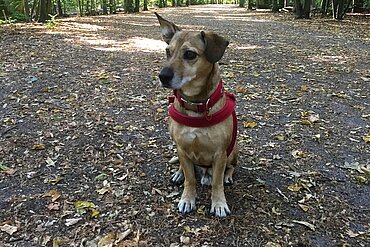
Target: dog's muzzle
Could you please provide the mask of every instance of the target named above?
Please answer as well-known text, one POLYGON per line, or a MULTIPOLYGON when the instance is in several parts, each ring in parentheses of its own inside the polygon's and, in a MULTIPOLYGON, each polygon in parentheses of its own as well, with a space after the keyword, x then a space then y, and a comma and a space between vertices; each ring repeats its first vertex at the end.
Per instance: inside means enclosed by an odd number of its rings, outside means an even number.
POLYGON ((160 72, 159 77, 163 87, 170 88, 171 88, 171 82, 174 76, 174 73, 172 69, 167 67, 164 67, 160 72))

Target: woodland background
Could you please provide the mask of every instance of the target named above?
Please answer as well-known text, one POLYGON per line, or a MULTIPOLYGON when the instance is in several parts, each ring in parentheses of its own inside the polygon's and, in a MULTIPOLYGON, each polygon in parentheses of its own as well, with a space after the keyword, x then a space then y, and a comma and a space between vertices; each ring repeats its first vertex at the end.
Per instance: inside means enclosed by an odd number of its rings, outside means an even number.
POLYGON ((149 11, 143 11, 144 2, 63 1, 35 0, 30 1, 0 0, 2 11, 0 34, 0 247, 79 247, 174 246, 313 247, 369 247, 370 239, 370 25, 367 1, 339 2, 348 9, 343 20, 337 20, 336 1, 323 2, 327 8, 322 14, 322 2, 309 2, 310 19, 299 18, 298 11, 292 12, 295 2, 280 3, 278 12, 272 12, 273 2, 245 2, 243 9, 239 3, 190 5, 186 7, 162 7, 187 3, 147 1, 149 11), (197 210, 183 217, 176 209, 183 187, 170 184, 170 177, 179 165, 174 162, 176 148, 168 136, 167 121, 168 97, 172 92, 158 86, 158 74, 165 62, 165 47, 154 11, 186 30, 213 30, 231 41, 220 63, 220 69, 225 88, 237 97, 239 158, 232 186, 225 187, 225 192, 232 214, 221 220, 210 215, 210 187, 198 185, 197 210))
POLYGON ((80 16, 88 16, 114 14, 118 12, 134 13, 142 10, 147 11, 149 7, 156 6, 160 8, 169 7, 209 4, 237 4, 241 7, 245 7, 249 9, 270 9, 274 12, 278 12, 279 10, 290 11, 294 10, 296 18, 311 18, 311 12, 318 13, 322 16, 332 15, 334 19, 342 20, 347 12, 358 13, 368 12, 370 8, 370 0, 233 0, 138 0, 0 0, 0 8, 1 18, 9 22, 20 21, 30 21, 35 20, 44 22, 56 16, 60 17, 67 16, 71 14, 77 14, 80 16))

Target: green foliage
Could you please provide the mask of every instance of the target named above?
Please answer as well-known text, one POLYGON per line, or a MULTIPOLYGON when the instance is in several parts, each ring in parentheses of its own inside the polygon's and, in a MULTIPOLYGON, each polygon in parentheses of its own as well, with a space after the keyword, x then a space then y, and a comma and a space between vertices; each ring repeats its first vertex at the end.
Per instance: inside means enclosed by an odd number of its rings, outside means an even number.
POLYGON ((46 25, 47 28, 51 30, 53 30, 60 25, 58 23, 55 19, 57 15, 50 15, 49 13, 49 15, 51 19, 49 20, 47 20, 46 25))
POLYGON ((11 17, 9 17, 13 19, 17 21, 15 22, 21 22, 26 21, 27 18, 26 17, 23 13, 15 12, 16 13, 12 13, 11 17))
POLYGON ((7 24, 12 25, 18 20, 11 18, 13 17, 10 17, 5 20, 0 20, 0 25, 4 25, 7 24))

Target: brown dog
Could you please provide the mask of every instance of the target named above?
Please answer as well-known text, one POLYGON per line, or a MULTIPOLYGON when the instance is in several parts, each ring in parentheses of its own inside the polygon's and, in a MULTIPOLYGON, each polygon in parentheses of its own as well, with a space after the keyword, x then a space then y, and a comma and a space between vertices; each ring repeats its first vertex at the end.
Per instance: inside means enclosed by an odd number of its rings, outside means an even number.
POLYGON ((196 188, 195 165, 200 166, 203 172, 201 184, 212 184, 212 193, 211 197, 212 203, 210 212, 219 217, 223 217, 230 213, 224 193, 224 183, 232 183, 232 176, 237 159, 237 145, 235 145, 236 127, 235 100, 223 91, 217 62, 221 59, 229 42, 217 34, 212 32, 184 31, 174 24, 164 19, 156 13, 163 38, 168 45, 166 49, 167 60, 159 75, 160 81, 163 87, 174 89, 176 98, 170 110, 169 127, 171 138, 175 141, 180 164, 180 168, 171 179, 175 182, 179 182, 185 176, 184 187, 181 199, 178 204, 178 210, 182 213, 187 213, 195 209, 196 188), (211 123, 210 126, 206 125, 207 121, 211 123), (232 109, 233 115, 228 109, 232 109))

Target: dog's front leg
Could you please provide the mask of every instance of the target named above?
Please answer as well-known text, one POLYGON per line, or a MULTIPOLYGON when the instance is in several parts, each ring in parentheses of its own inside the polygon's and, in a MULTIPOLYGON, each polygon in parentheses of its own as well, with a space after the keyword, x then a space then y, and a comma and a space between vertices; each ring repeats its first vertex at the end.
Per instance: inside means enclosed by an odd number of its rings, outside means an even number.
POLYGON ((221 157, 215 160, 214 166, 212 168, 213 173, 212 178, 212 193, 211 197, 212 203, 210 213, 215 215, 217 217, 224 217, 231 213, 231 212, 227 204, 224 192, 224 174, 226 166, 227 158, 226 153, 221 157))
POLYGON ((179 152, 179 155, 180 165, 182 169, 183 173, 185 177, 184 185, 184 189, 180 200, 178 204, 178 208, 179 212, 183 214, 188 213, 195 209, 196 187, 196 182, 194 166, 192 162, 184 155, 179 152))

